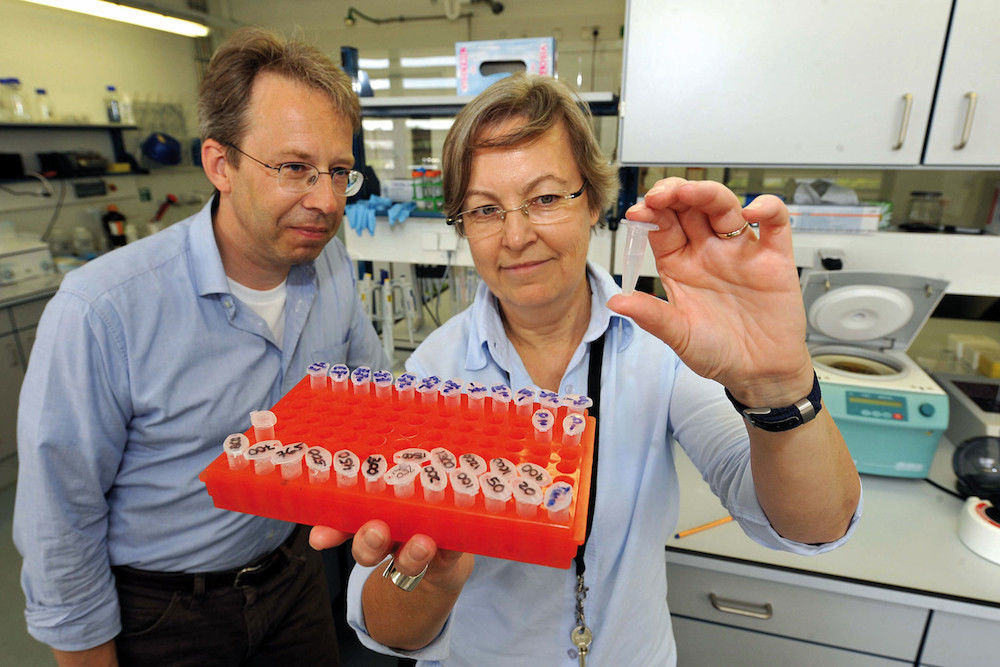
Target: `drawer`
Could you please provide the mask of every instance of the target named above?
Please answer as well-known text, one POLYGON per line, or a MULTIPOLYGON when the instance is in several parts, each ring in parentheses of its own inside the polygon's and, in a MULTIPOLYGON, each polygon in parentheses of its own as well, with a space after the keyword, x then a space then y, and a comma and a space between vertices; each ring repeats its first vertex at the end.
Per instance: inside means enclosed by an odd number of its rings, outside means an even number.
POLYGON ((845 650, 726 626, 673 616, 672 620, 677 648, 677 664, 686 667, 718 667, 722 665, 737 665, 741 667, 807 666, 814 667, 901 667, 912 663, 901 662, 893 659, 845 650))
POLYGON ((14 306, 11 309, 15 327, 21 329, 28 327, 33 327, 37 325, 43 311, 48 302, 48 298, 31 301, 14 306))
POLYGON ((672 613, 718 623, 910 661, 916 658, 928 611, 924 609, 788 584, 671 563, 667 567, 669 609, 672 613))
POLYGON ((997 638, 1000 634, 1000 622, 939 611, 935 611, 932 617, 920 664, 937 667, 997 664, 997 638))

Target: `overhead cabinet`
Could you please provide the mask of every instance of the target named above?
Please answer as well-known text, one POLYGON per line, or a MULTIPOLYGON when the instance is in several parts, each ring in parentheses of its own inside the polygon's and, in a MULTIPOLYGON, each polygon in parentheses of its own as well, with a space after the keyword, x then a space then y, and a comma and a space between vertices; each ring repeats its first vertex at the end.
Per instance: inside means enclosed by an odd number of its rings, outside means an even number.
POLYGON ((938 0, 772 0, 766 3, 735 3, 726 1, 630 0, 628 4, 621 108, 620 157, 624 164, 817 165, 917 166, 922 164, 1000 166, 1000 77, 994 75, 1000 44, 990 32, 1000 23, 1000 4, 989 0, 954 0, 938 0))

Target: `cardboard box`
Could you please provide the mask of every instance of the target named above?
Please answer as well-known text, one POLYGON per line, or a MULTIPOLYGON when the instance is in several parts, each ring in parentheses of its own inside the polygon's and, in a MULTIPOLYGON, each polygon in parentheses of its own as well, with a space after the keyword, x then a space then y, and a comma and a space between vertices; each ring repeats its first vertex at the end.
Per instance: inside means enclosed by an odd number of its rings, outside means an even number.
POLYGON ((553 37, 459 42, 455 43, 456 55, 456 78, 458 95, 477 95, 498 80, 518 71, 551 76, 555 73, 555 41, 553 37))
POLYGON ((788 204, 791 228, 798 231, 835 232, 863 233, 876 231, 887 226, 888 219, 884 219, 888 212, 886 204, 865 205, 820 205, 788 204))

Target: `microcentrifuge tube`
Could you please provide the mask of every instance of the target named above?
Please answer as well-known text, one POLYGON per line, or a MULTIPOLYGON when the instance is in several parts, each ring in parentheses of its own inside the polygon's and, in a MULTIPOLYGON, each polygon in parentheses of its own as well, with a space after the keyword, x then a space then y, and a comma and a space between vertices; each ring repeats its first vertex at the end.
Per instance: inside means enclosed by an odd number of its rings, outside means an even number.
POLYGON ((465 382, 464 388, 467 398, 467 407, 469 414, 475 417, 482 417, 484 413, 484 408, 485 398, 488 392, 486 386, 480 383, 473 381, 465 382))
POLYGON ((366 366, 359 366, 353 370, 350 377, 352 385, 352 389, 355 396, 366 397, 370 395, 371 389, 369 383, 371 379, 371 369, 366 366))
POLYGON ((249 460, 253 462, 255 473, 259 475, 266 475, 273 471, 274 465, 271 460, 271 455, 281 447, 282 443, 277 440, 264 440, 259 441, 248 449, 245 456, 249 460))
POLYGON ((245 456, 246 452, 250 445, 249 440, 243 433, 235 433, 227 436, 223 442, 223 448, 226 454, 230 469, 240 469, 248 466, 248 461, 245 456))
POLYGON ((473 473, 465 469, 459 468, 449 472, 449 480, 453 490, 455 506, 466 507, 473 505, 475 501, 475 497, 479 491, 478 477, 473 473))
POLYGON ((365 490, 369 493, 377 493, 382 491, 385 487, 384 474, 388 466, 385 457, 379 453, 375 455, 369 455, 362 464, 361 471, 365 481, 365 490))
POLYGON ((521 419, 529 419, 532 413, 536 396, 535 390, 530 388, 520 388, 514 395, 513 400, 516 410, 517 417, 521 419))
POLYGON ((349 383, 350 371, 349 367, 344 364, 335 364, 330 369, 329 373, 331 380, 332 388, 334 393, 341 393, 347 391, 349 383))
POLYGON ((316 362, 311 364, 307 368, 307 373, 310 378, 310 387, 313 389, 325 389, 327 377, 329 373, 329 364, 326 362, 316 362))
POLYGON ((416 387, 420 404, 425 407, 433 407, 437 405, 438 395, 438 386, 440 383, 440 379, 434 375, 420 380, 416 387))
POLYGON ((558 393, 545 390, 539 390, 537 395, 539 404, 544 408, 556 413, 560 405, 560 397, 558 393))
POLYGON ((254 428, 255 438, 257 442, 274 439, 274 429, 277 419, 273 412, 265 410, 259 411, 251 411, 250 416, 251 424, 254 428))
POLYGON ((512 494, 512 490, 510 485, 504 477, 498 473, 492 472, 485 472, 479 476, 479 484, 484 496, 485 506, 486 510, 493 513, 498 513, 503 512, 506 508, 507 503, 510 499, 512 494))
POLYGON ((456 410, 461 406, 462 383, 461 379, 449 379, 442 382, 439 386, 439 391, 445 407, 456 410))
POLYGON ((573 496, 573 489, 571 485, 565 482, 560 481, 552 484, 545 490, 543 504, 547 511, 549 519, 554 522, 565 523, 569 522, 569 512, 573 496))
POLYGON ((492 385, 490 391, 493 418, 499 420, 507 416, 511 399, 511 392, 508 386, 504 384, 492 385))
POLYGON ((570 413, 563 419, 562 426, 563 431, 562 444, 568 447, 579 447, 582 435, 586 427, 586 420, 580 413, 570 413))
POLYGON ((628 295, 634 293, 646 247, 648 232, 658 230, 657 224, 622 219, 621 223, 626 225, 627 231, 623 254, 624 268, 622 282, 622 295, 628 295))
POLYGON ((531 479, 543 488, 549 486, 552 482, 551 476, 546 469, 536 464, 529 462, 523 462, 518 468, 519 477, 531 479))
POLYGON ((459 456, 459 468, 464 469, 478 476, 480 474, 488 470, 485 459, 477 454, 471 453, 465 453, 459 456))
POLYGON ((409 373, 405 373, 397 377, 394 384, 396 390, 397 400, 401 402, 413 401, 414 390, 416 382, 416 376, 409 373))
POLYGON ((502 457, 497 457, 490 460, 489 465, 489 471, 498 473, 506 479, 511 480, 517 477, 517 473, 514 463, 507 459, 502 457))
MULTIPOLYGON (((329 478, 329 474, 332 462, 332 458, 330 453, 326 448, 313 446, 307 450, 304 458, 308 472, 309 483, 321 483, 326 482, 329 478)), ((355 464, 355 479, 357 472, 358 466, 355 464)))
POLYGON ((360 468, 360 458, 353 452, 347 449, 343 449, 336 452, 333 457, 333 467, 337 474, 337 485, 342 488, 353 486, 357 483, 357 479, 360 468))
POLYGON ((536 443, 550 443, 552 439, 552 430, 555 420, 553 413, 545 408, 541 408, 533 414, 531 419, 534 430, 536 443))
POLYGON ((543 497, 541 486, 531 479, 525 478, 515 478, 512 482, 512 494, 514 498, 518 515, 527 518, 532 518, 536 515, 538 506, 541 504, 543 497))
POLYGON ((439 503, 443 501, 444 497, 444 491, 448 483, 448 476, 434 464, 431 464, 420 468, 419 475, 421 485, 425 501, 432 503, 439 503))
POLYGON ((431 449, 431 459, 433 463, 437 465, 443 470, 447 472, 458 468, 458 464, 457 459, 452 452, 442 447, 431 449))
POLYGON ((419 466, 404 462, 396 464, 386 472, 384 476, 386 483, 393 487, 395 496, 399 498, 406 498, 414 495, 414 482, 419 473, 419 466))
POLYGON ((418 466, 430 460, 431 456, 430 452, 421 448, 407 448, 393 453, 393 463, 409 463, 418 466))
POLYGON ((372 384, 374 385, 376 398, 380 401, 386 401, 391 399, 393 383, 393 377, 391 371, 379 370, 372 373, 372 384))
POLYGON ((280 466, 283 479, 292 479, 300 475, 302 471, 302 460, 307 448, 304 442, 297 442, 278 449, 272 453, 271 461, 274 466, 280 466))

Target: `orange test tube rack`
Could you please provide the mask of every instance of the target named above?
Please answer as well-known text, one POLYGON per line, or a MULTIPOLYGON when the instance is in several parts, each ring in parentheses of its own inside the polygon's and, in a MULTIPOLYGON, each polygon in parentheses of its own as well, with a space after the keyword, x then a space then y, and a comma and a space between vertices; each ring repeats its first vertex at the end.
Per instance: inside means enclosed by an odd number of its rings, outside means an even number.
MULTIPOLYGON (((226 453, 221 453, 200 475, 216 507, 309 525, 326 525, 352 534, 367 520, 380 519, 388 523, 393 541, 403 541, 418 533, 431 536, 441 548, 566 569, 585 536, 596 420, 590 416, 578 447, 562 447, 561 408, 549 443, 536 442, 530 418, 517 417, 512 403, 505 416, 494 416, 492 406, 475 414, 469 410, 465 393, 458 406, 446 406, 440 397, 435 405, 424 405, 416 395, 412 400, 401 400, 394 386, 390 397, 377 399, 370 383, 336 393, 328 383, 324 388, 312 388, 307 375, 270 410, 278 417, 273 436, 284 445, 303 441, 307 447, 322 447, 332 454, 345 448, 357 454, 363 466, 367 456, 381 453, 392 467, 394 452, 415 447, 431 451, 442 446, 458 458, 467 453, 477 454, 487 461, 501 456, 519 467, 528 461, 546 470, 554 482, 568 482, 574 489, 567 523, 551 519, 542 505, 531 519, 519 514, 512 499, 501 512, 487 512, 481 490, 471 506, 457 506, 450 484, 439 502, 428 502, 419 490, 407 498, 396 497, 391 485, 370 494, 361 475, 353 486, 341 487, 333 470, 325 482, 312 482, 303 462, 303 473, 289 480, 277 469, 259 476, 252 465, 231 470, 226 453)), ((252 427, 245 432, 251 443, 256 442, 252 427)))

